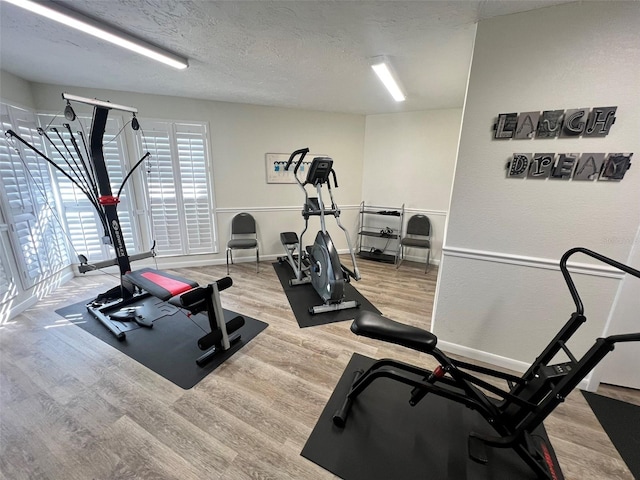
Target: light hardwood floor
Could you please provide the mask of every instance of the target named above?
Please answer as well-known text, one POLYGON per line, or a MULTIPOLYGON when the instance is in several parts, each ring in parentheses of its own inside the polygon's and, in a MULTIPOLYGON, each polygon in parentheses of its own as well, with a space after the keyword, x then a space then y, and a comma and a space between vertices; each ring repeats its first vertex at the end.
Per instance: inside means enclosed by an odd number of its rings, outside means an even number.
MULTIPOLYGON (((233 357, 189 391, 180 388, 56 315, 54 309, 90 298, 118 282, 107 275, 76 278, 0 329, 0 479, 181 479, 332 479, 333 475, 300 456, 300 452, 352 354, 356 352, 373 358, 392 357, 431 368, 436 366, 430 357, 399 347, 357 337, 349 331, 350 321, 299 329, 270 262, 263 262, 257 275, 254 262, 232 265, 233 287, 221 293, 223 307, 267 322, 270 326, 233 357)), ((580 393, 573 392, 545 423, 567 480, 633 479, 580 393)), ((363 279, 354 285, 388 317, 425 328, 429 328, 437 271, 433 266, 425 276, 423 266, 407 262, 397 271, 394 266, 362 260, 359 264, 363 279)), ((177 269, 176 273, 204 284, 226 275, 224 266, 177 269)), ((601 392, 640 405, 640 394, 635 391, 604 387, 601 392)))

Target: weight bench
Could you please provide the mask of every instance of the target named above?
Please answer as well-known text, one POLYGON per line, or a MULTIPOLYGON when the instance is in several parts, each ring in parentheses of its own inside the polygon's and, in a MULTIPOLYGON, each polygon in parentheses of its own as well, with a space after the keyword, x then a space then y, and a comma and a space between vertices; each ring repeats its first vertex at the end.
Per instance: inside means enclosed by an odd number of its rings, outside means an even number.
POLYGON ((126 272, 122 279, 123 285, 128 284, 137 288, 138 292, 131 298, 103 304, 93 303, 87 305, 87 309, 113 333, 120 341, 127 337, 125 333, 110 321, 133 321, 148 328, 153 328, 153 322, 143 318, 133 308, 128 310, 125 307, 147 297, 152 296, 175 306, 188 310, 191 315, 206 311, 211 331, 199 339, 197 343, 199 348, 206 352, 195 360, 199 366, 204 366, 218 351, 226 351, 241 338, 239 330, 245 323, 243 316, 237 316, 225 323, 219 292, 233 285, 231 277, 225 277, 203 288, 196 282, 161 271, 149 268, 126 272), (117 309, 115 313, 107 313, 117 309))
POLYGON ((496 435, 480 435, 468 428, 468 456, 478 463, 488 463, 488 447, 513 449, 534 472, 538 478, 549 479, 559 478, 560 468, 550 454, 551 448, 533 432, 599 362, 620 342, 640 342, 640 333, 616 335, 597 339, 592 347, 578 361, 565 344, 586 320, 582 302, 566 265, 567 259, 576 252, 583 253, 640 279, 640 271, 583 248, 574 248, 565 253, 559 263, 577 310, 521 378, 516 376, 452 359, 437 348, 437 337, 428 331, 396 322, 371 311, 359 311, 350 329, 356 334, 399 345, 431 355, 441 364, 432 371, 390 359, 376 361, 367 371, 357 371, 350 389, 342 405, 333 416, 333 423, 340 428, 345 428, 348 416, 358 397, 377 378, 387 378, 413 387, 408 400, 409 406, 414 406, 430 393, 461 404, 478 412, 495 429, 496 435), (510 389, 504 390, 476 376, 471 371, 506 382, 510 389), (561 350, 570 360, 552 365, 550 363, 561 350), (490 392, 492 396, 485 394, 482 390, 490 392))

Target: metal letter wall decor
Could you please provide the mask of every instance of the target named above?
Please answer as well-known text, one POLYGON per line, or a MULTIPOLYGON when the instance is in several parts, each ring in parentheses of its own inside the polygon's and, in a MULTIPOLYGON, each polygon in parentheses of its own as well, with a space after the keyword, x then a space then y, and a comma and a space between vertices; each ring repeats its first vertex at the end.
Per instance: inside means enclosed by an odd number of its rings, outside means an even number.
POLYGON ((605 153, 563 153, 559 154, 549 153, 514 153, 512 158, 507 165, 507 176, 511 178, 548 178, 564 180, 622 180, 630 166, 633 153, 612 153, 607 156, 605 153))
POLYGON ((549 110, 541 112, 532 112, 499 114, 497 122, 494 126, 494 139, 512 139, 553 138, 558 136, 565 137, 575 137, 581 135, 587 137, 603 137, 607 135, 615 121, 616 106, 596 107, 592 109, 582 108, 567 110, 549 110))
MULTIPOLYGON (((494 125, 494 138, 500 140, 519 139, 597 137, 606 137, 616 120, 617 106, 581 108, 565 110, 552 110, 531 112, 499 114, 497 121, 494 125)), ((514 153, 512 158, 507 164, 507 176, 511 178, 525 178, 594 181, 592 180, 621 181, 630 167, 633 153, 564 153, 514 153)))

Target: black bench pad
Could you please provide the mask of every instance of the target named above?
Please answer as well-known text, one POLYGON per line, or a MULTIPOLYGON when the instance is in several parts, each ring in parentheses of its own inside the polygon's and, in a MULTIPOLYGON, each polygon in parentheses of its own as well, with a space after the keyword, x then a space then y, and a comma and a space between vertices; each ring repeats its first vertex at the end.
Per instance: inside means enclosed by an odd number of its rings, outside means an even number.
POLYGON ((280 233, 280 239, 282 244, 285 245, 292 245, 297 244, 299 243, 298 236, 295 232, 284 232, 280 233))
POLYGON ((198 283, 184 278, 169 274, 165 272, 149 268, 142 269, 126 273, 125 278, 133 284, 146 291, 152 295, 165 301, 175 296, 190 290, 198 286, 198 283))
POLYGON ((397 322, 387 318, 377 313, 365 310, 361 310, 355 318, 351 326, 351 331, 355 334, 404 346, 425 353, 430 353, 435 347, 437 343, 437 337, 431 333, 423 329, 397 322))

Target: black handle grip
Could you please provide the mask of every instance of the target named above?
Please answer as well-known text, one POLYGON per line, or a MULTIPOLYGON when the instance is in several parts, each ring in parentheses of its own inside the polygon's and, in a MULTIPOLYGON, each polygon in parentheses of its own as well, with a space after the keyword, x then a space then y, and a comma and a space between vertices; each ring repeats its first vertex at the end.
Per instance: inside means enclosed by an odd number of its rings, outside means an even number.
POLYGON ((632 334, 623 334, 610 336, 605 339, 608 343, 612 344, 620 342, 636 342, 640 341, 640 333, 636 333, 632 334))
POLYGON ((337 177, 334 169, 332 168, 331 172, 333 176, 334 186, 336 188, 338 188, 337 177))
POLYGON ((294 171, 297 175, 297 171, 299 167, 307 153, 309 153, 309 148, 303 148, 305 149, 300 149, 293 152, 290 157, 285 167, 285 171, 288 171, 293 160, 295 156, 300 154, 301 156, 299 160, 297 162, 294 171))
POLYGON ((231 277, 225 277, 216 281, 218 291, 222 291, 232 286, 233 285, 233 281, 231 277))

